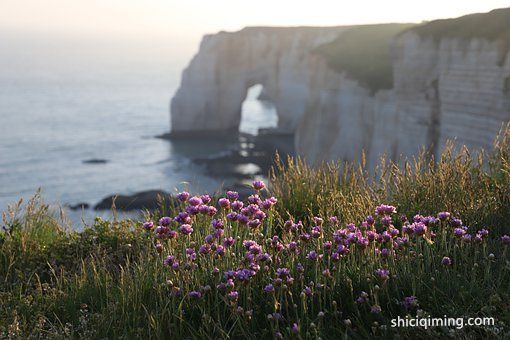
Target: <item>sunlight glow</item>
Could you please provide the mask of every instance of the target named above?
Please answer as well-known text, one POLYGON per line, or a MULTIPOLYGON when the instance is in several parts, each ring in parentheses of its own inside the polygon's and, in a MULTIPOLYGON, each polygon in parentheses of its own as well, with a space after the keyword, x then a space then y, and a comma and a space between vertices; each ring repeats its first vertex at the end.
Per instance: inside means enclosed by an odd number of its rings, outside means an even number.
POLYGON ((263 0, 255 1, 221 0, 214 1, 206 0, 137 0, 2 0, 0 4, 0 29, 18 29, 94 35, 133 37, 143 37, 166 36, 195 38, 206 33, 214 33, 220 30, 237 30, 245 26, 263 25, 278 26, 312 25, 321 26, 393 22, 418 22, 440 18, 454 17, 475 12, 484 12, 497 8, 510 6, 507 0, 445 0, 417 1, 393 0, 382 1, 370 0, 347 1, 337 0, 298 1, 294 0, 263 0))

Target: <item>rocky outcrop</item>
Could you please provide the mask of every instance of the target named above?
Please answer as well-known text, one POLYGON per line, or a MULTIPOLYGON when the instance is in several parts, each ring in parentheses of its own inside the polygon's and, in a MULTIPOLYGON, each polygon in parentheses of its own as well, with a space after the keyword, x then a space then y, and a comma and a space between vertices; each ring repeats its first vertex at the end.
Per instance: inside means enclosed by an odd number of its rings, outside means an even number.
POLYGON ((146 209, 151 210, 159 208, 161 200, 159 199, 164 199, 170 202, 173 202, 170 194, 160 190, 151 190, 132 194, 134 195, 113 195, 106 197, 94 206, 94 210, 108 210, 114 208, 123 211, 129 211, 146 209))
POLYGON ((181 86, 172 101, 172 132, 176 135, 193 131, 205 131, 238 130, 241 107, 248 88, 255 84, 262 84, 268 97, 273 101, 278 113, 280 130, 295 133, 296 152, 312 163, 332 159, 359 160, 364 150, 369 168, 375 165, 383 153, 394 159, 400 155, 413 155, 425 146, 435 154, 440 152, 447 140, 455 138, 458 142, 467 146, 489 148, 503 123, 510 120, 510 60, 507 41, 502 40, 501 30, 510 30, 509 20, 501 20, 510 16, 510 8, 496 12, 499 23, 484 14, 450 21, 446 20, 412 28, 394 36, 385 48, 390 52, 391 79, 384 79, 384 83, 393 85, 386 88, 374 88, 355 75, 364 75, 356 63, 356 55, 350 55, 354 72, 342 67, 344 60, 340 58, 339 67, 332 67, 332 62, 316 51, 323 44, 337 40, 333 55, 344 48, 353 49, 353 39, 338 39, 352 31, 357 27, 309 28, 249 28, 233 33, 222 33, 204 38, 200 50, 184 73, 181 86), (475 26, 483 24, 483 20, 489 21, 487 36, 468 35, 459 25, 475 26))
POLYGON ((265 95, 271 99, 278 112, 278 127, 283 132, 294 132, 305 110, 309 92, 308 81, 310 75, 309 56, 315 47, 325 42, 332 40, 347 27, 319 28, 300 27, 292 28, 279 28, 253 27, 232 33, 224 32, 204 37, 198 53, 183 73, 180 87, 171 102, 171 130, 173 135, 186 134, 193 131, 208 132, 231 130, 237 131, 240 121, 242 104, 250 87, 257 84, 263 85, 265 95))
POLYGON ((301 124, 296 133, 296 150, 312 162, 334 159, 359 160, 364 150, 369 168, 375 165, 383 153, 394 159, 400 155, 409 156, 417 153, 423 146, 430 147, 432 152, 437 155, 448 140, 455 139, 459 144, 474 148, 490 148, 503 123, 510 120, 510 93, 505 88, 505 83, 510 75, 510 57, 501 63, 501 47, 499 43, 481 39, 466 40, 449 38, 437 41, 429 37, 422 37, 411 30, 398 37, 393 43, 394 61, 394 89, 375 92, 373 96, 357 82, 342 75, 331 73, 324 61, 318 60, 315 68, 315 93, 301 124))

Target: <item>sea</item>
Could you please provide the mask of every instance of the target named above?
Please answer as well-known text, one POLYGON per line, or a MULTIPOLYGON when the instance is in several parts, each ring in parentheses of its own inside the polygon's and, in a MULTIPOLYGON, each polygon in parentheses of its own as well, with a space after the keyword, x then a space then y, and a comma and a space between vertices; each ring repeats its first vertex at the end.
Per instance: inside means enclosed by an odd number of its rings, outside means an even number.
MULTIPOLYGON (((170 131, 169 103, 179 85, 181 73, 198 49, 199 41, 161 40, 136 41, 101 38, 58 36, 44 33, 8 32, 0 32, 0 211, 5 211, 20 199, 27 200, 39 191, 45 202, 57 210, 62 209, 74 228, 80 228, 92 222, 95 216, 111 218, 111 212, 88 209, 70 210, 67 206, 85 203, 93 206, 103 198, 113 194, 131 194, 142 191, 158 189, 173 193, 185 189, 194 192, 214 192, 224 185, 227 179, 208 175, 206 170, 191 159, 222 152, 222 144, 205 146, 181 141, 178 145, 171 141, 155 137, 170 131)), ((241 132, 256 134, 259 127, 271 127, 277 125, 276 110, 257 99, 261 86, 251 88, 243 105, 241 132)))

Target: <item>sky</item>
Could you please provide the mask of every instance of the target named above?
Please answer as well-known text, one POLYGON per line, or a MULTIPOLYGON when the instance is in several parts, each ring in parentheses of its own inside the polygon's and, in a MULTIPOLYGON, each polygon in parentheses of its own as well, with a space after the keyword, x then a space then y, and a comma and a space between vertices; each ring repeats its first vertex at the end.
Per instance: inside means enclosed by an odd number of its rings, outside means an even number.
POLYGON ((510 7, 510 0, 383 0, 315 0, 311 1, 289 0, 258 0, 252 1, 236 0, 49 0, 0 0, 0 30, 48 32, 64 35, 80 35, 123 38, 128 39, 159 39, 163 37, 170 37, 174 39, 196 40, 206 33, 213 33, 223 30, 237 30, 247 26, 263 25, 268 26, 295 26, 299 25, 322 26, 395 22, 419 22, 440 18, 454 17, 476 12, 486 12, 495 8, 510 7))

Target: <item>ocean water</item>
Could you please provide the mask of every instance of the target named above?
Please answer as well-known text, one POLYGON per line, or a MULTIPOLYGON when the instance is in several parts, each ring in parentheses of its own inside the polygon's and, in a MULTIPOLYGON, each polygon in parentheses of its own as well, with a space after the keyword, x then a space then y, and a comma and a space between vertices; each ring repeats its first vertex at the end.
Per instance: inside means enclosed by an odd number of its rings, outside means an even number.
MULTIPOLYGON (((195 47, 183 46, 180 51, 176 46, 163 48, 157 44, 141 46, 127 43, 121 46, 107 41, 97 42, 92 41, 80 42, 70 39, 58 41, 48 38, 44 41, 10 36, 2 47, 0 78, 0 212, 21 198, 27 199, 40 189, 46 202, 54 206, 62 206, 84 202, 93 205, 106 196, 113 194, 131 194, 145 190, 160 189, 171 192, 183 189, 214 192, 225 183, 224 179, 208 176, 204 169, 190 160, 194 157, 202 157, 219 152, 226 147, 222 143, 202 145, 172 142, 154 137, 169 131, 169 102, 179 83, 181 72, 194 52, 195 47), (105 164, 85 164, 89 159, 105 159, 105 164)), ((276 124, 274 108, 268 107, 256 100, 258 88, 253 88, 244 106, 242 131, 255 132, 258 126, 270 126, 276 124)), ((66 211, 73 222, 90 221, 97 211, 66 211)))

